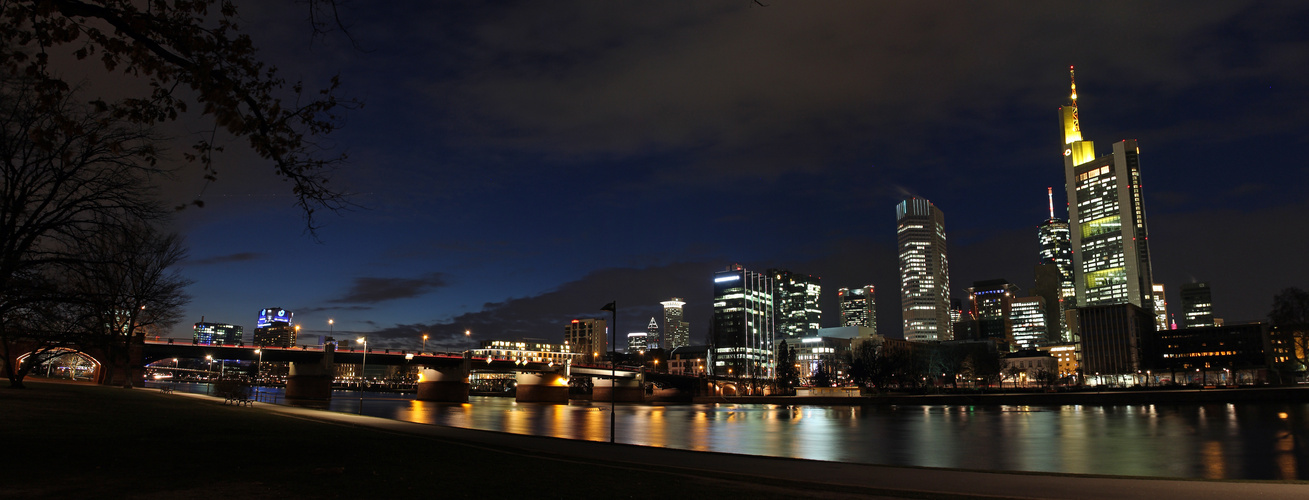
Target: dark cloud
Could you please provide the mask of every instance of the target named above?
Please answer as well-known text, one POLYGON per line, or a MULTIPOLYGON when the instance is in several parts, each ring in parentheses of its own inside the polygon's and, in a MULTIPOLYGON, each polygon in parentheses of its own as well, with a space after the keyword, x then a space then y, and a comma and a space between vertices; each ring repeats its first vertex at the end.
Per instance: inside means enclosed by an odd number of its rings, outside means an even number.
POLYGON ((371 304, 400 299, 419 297, 433 290, 447 285, 444 273, 434 272, 415 278, 394 278, 360 277, 355 278, 353 285, 345 296, 328 301, 334 303, 362 303, 371 304))
POLYGON ((189 260, 185 263, 188 265, 199 266, 240 262, 246 262, 264 259, 268 256, 266 254, 251 252, 242 252, 240 253, 210 257, 201 259, 189 260))

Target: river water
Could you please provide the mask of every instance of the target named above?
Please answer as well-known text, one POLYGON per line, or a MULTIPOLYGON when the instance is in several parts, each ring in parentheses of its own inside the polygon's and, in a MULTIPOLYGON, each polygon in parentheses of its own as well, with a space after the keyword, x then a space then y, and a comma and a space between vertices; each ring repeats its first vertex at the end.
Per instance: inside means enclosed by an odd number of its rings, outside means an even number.
MULTIPOLYGON (((993 470, 1219 479, 1309 479, 1309 404, 1239 403, 1233 404, 1099 406, 826 406, 723 404, 616 405, 614 416, 617 442, 680 449, 875 464, 993 470)), ((407 395, 336 391, 324 410, 362 414, 419 423, 582 440, 609 441, 610 404, 584 402, 560 405, 515 402, 512 398, 472 397, 467 404, 420 402, 407 395)), ((281 389, 263 389, 262 400, 283 402, 281 389)), ((176 389, 203 393, 209 388, 203 384, 177 384, 176 389)))

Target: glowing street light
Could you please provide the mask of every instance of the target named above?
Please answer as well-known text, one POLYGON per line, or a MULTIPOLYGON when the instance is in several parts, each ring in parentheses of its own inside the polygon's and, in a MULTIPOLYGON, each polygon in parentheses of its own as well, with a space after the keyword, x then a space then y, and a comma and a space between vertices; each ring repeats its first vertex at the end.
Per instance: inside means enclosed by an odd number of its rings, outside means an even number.
POLYGON ((471 335, 471 331, 470 329, 466 329, 465 332, 466 337, 470 337, 471 335))
POLYGON ((359 413, 362 414, 364 384, 366 380, 364 377, 364 373, 366 369, 366 357, 368 349, 367 346, 367 341, 366 337, 360 337, 356 340, 363 345, 363 356, 361 365, 360 376, 361 383, 360 388, 360 398, 359 413))
POLYGON ((426 351, 426 341, 428 340, 429 336, 428 334, 424 333, 422 336, 423 345, 422 349, 424 350, 422 351, 426 351))

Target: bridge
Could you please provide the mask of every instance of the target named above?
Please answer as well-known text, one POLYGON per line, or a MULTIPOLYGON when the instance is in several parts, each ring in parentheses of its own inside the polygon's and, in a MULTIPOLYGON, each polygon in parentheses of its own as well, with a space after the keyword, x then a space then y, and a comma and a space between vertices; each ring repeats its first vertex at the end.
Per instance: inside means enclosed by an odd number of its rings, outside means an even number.
POLYGON ((323 346, 268 347, 209 345, 148 340, 143 343, 142 360, 146 365, 173 358, 279 362, 289 363, 286 391, 288 399, 330 400, 334 364, 368 364, 417 367, 419 374, 417 400, 444 402, 468 402, 469 374, 476 372, 515 373, 517 401, 564 403, 568 401, 569 377, 588 376, 592 381, 592 401, 642 402, 646 400, 645 387, 647 381, 655 386, 653 397, 661 399, 689 400, 690 396, 701 392, 702 380, 696 377, 659 374, 628 366, 588 365, 506 357, 485 356, 473 357, 470 352, 426 352, 391 349, 343 347, 331 344, 323 346))

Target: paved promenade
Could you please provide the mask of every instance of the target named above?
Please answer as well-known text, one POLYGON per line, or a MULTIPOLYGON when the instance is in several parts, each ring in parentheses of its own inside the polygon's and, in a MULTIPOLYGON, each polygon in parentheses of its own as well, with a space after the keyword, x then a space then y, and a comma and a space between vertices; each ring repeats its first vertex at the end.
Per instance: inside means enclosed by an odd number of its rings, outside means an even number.
POLYGON ((540 498, 749 498, 753 500, 795 498, 1032 498, 1093 499, 1309 498, 1309 482, 1236 482, 988 472, 865 465, 699 452, 496 433, 259 403, 251 407, 225 406, 218 399, 202 395, 34 382, 28 391, 0 390, 0 436, 9 451, 0 463, 0 498, 369 498, 373 497, 540 498))

